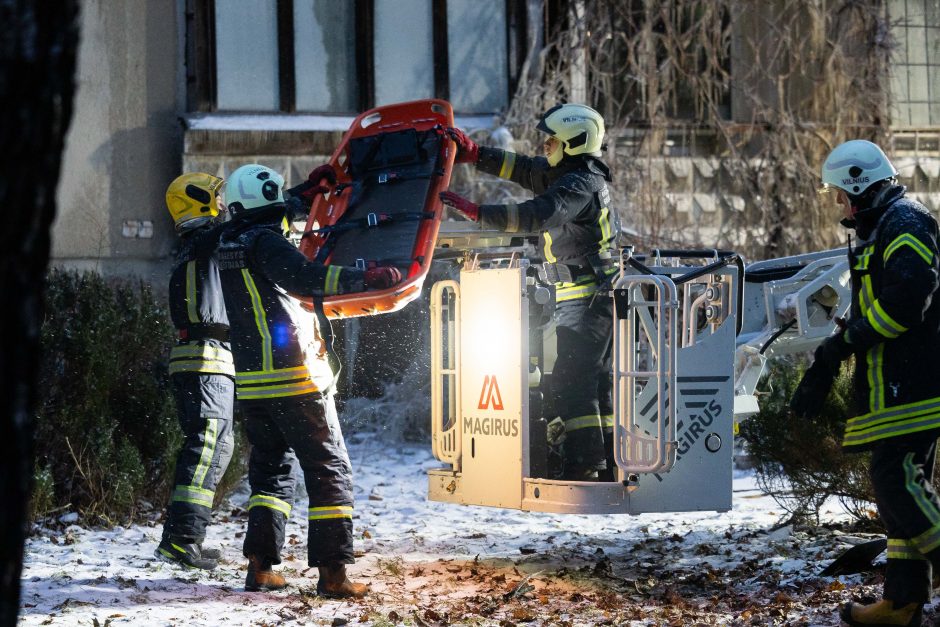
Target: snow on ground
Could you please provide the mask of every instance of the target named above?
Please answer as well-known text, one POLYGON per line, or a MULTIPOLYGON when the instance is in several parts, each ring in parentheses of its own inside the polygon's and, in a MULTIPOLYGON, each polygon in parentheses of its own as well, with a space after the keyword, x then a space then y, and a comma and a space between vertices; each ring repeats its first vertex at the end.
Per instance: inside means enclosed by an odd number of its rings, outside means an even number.
MULTIPOLYGON (((356 482, 356 550, 361 555, 350 571, 355 579, 371 581, 373 594, 359 602, 324 600, 315 596, 316 570, 306 567, 306 506, 301 498, 288 528, 288 544, 281 569, 291 585, 286 591, 244 593, 245 561, 241 554, 248 488, 239 491, 216 515, 206 544, 225 551, 220 568, 213 572, 184 570, 153 558, 161 524, 93 531, 73 525, 57 529, 40 529, 28 543, 23 579, 21 625, 370 625, 378 627, 401 625, 838 625, 837 605, 861 594, 878 595, 879 575, 824 578, 816 574, 852 540, 827 529, 795 531, 789 527, 773 530, 785 512, 757 490, 753 476, 742 472, 734 480, 735 502, 732 512, 627 516, 583 516, 542 514, 427 502, 425 470, 439 466, 425 446, 384 442, 379 436, 358 434, 348 441, 356 482)), ((846 520, 835 507, 825 515, 832 521, 846 520)))

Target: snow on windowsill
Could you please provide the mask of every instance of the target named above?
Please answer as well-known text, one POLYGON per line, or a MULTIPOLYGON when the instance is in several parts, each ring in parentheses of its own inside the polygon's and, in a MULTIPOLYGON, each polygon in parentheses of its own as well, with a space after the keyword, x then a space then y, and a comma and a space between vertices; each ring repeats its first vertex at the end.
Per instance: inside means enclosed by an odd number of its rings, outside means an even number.
MULTIPOLYGON (((213 113, 209 114, 194 114, 182 116, 186 130, 227 131, 346 131, 355 119, 353 115, 284 114, 250 114, 213 113)), ((456 126, 466 130, 493 128, 497 125, 493 115, 469 115, 455 117, 456 126)))

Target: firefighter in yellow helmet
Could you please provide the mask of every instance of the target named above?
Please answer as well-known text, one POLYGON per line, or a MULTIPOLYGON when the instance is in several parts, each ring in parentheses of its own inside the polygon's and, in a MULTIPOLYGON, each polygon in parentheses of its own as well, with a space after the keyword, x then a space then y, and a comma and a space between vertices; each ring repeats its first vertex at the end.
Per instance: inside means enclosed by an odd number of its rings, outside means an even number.
POLYGON ((888 534, 887 559, 882 600, 868 604, 851 603, 842 608, 841 618, 850 625, 920 625, 923 605, 932 597, 931 571, 940 567, 940 501, 932 488, 937 439, 940 434, 940 321, 938 223, 922 204, 906 196, 906 189, 896 183, 898 173, 880 147, 866 140, 850 140, 834 148, 822 166, 823 191, 834 193, 843 211, 842 225, 854 229, 858 241, 848 252, 852 291, 851 315, 843 327, 816 350, 814 362, 804 375, 790 403, 797 415, 812 417, 818 413, 843 360, 855 355, 854 402, 857 415, 847 420, 842 447, 848 452, 871 451, 870 477, 878 510, 888 534))
POLYGON ((457 146, 457 162, 473 163, 478 170, 512 181, 535 193, 535 198, 518 204, 478 205, 449 191, 441 194, 442 201, 485 228, 514 232, 539 232, 543 270, 556 289, 555 319, 557 340, 557 357, 550 382, 555 413, 563 420, 565 428, 563 478, 570 480, 613 480, 611 373, 612 299, 595 297, 609 282, 616 269, 614 250, 619 232, 618 214, 610 209, 609 167, 600 159, 605 131, 603 118, 597 111, 583 104, 561 104, 543 113, 536 128, 546 134, 541 157, 529 157, 490 147, 479 147, 459 129, 447 129, 457 146))
POLYGON ((213 255, 215 239, 211 230, 220 214, 218 199, 223 179, 204 173, 189 173, 177 177, 166 191, 166 203, 180 238, 179 252, 169 283, 170 315, 179 335, 178 341, 171 351, 169 367, 184 443, 177 457, 174 486, 160 543, 155 553, 158 558, 190 567, 214 569, 222 553, 202 546, 211 512, 215 489, 230 461, 233 449, 232 419, 235 387, 235 370, 229 342, 229 324, 221 291, 218 268, 213 255))

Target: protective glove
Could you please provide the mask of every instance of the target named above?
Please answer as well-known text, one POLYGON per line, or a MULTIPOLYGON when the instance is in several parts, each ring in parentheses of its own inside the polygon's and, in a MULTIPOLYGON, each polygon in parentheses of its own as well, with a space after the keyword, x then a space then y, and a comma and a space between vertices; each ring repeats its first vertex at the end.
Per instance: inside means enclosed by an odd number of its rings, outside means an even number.
POLYGON ((464 132, 457 128, 449 127, 445 131, 450 138, 454 141, 457 146, 457 153, 455 163, 476 163, 479 158, 479 148, 477 144, 467 136, 464 132))
POLYGON ((835 375, 828 365, 818 361, 814 361, 804 374, 793 395, 790 402, 790 409, 798 418, 813 418, 818 416, 833 384, 835 375))
POLYGON ((829 370, 834 378, 838 373, 840 368, 841 362, 848 358, 853 352, 853 348, 846 338, 847 333, 844 330, 827 338, 816 350, 814 354, 814 365, 818 363, 829 370))
POLYGON ((365 270, 364 283, 367 289, 386 289, 402 281, 402 274, 397 268, 390 266, 381 266, 365 270))
POLYGON ((323 179, 327 180, 328 185, 332 186, 336 184, 337 180, 336 172, 332 165, 328 164, 323 164, 311 171, 307 180, 315 184, 320 184, 323 179))
POLYGON ((441 201, 446 205, 455 209, 466 218, 475 222, 479 221, 479 206, 476 204, 452 192, 444 191, 439 194, 441 201))

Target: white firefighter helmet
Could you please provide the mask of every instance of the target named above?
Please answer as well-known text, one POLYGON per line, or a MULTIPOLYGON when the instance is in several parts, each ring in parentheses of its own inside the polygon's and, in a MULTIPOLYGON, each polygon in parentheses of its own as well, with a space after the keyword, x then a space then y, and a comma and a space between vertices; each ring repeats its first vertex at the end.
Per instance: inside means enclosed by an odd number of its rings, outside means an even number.
POLYGON ((603 117, 592 108, 582 104, 561 104, 553 107, 543 114, 536 128, 559 140, 559 146, 547 157, 550 165, 554 167, 562 160, 564 154, 573 156, 584 154, 600 157, 605 131, 603 117))
POLYGON ((849 140, 836 147, 826 159, 822 167, 822 184, 821 192, 829 191, 833 188, 841 189, 852 195, 859 195, 875 183, 896 177, 898 172, 880 147, 873 143, 865 140, 849 140))
POLYGON ((166 204, 175 225, 176 230, 181 233, 207 224, 219 215, 219 209, 217 198, 224 180, 206 173, 197 172, 184 174, 179 176, 171 182, 166 191, 166 204))
POLYGON ((227 178, 224 189, 224 197, 229 211, 233 219, 237 219, 251 213, 278 203, 284 203, 283 191, 284 179, 280 174, 268 167, 258 164, 248 164, 238 168, 227 178))

